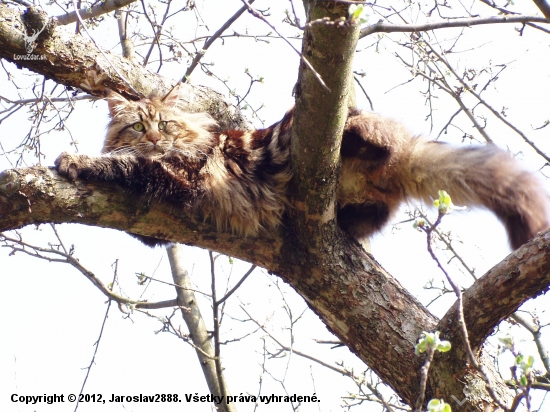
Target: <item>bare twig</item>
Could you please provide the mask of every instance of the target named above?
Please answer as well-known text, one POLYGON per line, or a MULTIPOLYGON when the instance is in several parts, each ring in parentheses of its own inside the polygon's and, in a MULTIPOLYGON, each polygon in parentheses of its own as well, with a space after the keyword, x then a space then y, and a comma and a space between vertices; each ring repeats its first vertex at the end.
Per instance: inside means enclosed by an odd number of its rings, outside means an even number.
POLYGON ((436 79, 418 70, 408 63, 397 54, 395 55, 408 67, 414 70, 414 75, 418 75, 435 84, 442 90, 449 94, 457 103, 478 131, 488 143, 492 143, 493 141, 484 129, 484 128, 477 120, 474 116, 472 112, 466 106, 458 94, 453 91, 451 86, 447 82, 444 76, 442 76, 436 79))
MULTIPOLYGON (((498 10, 501 14, 508 15, 519 15, 519 13, 514 12, 498 6, 493 0, 479 0, 483 3, 494 9, 498 10)), ((536 29, 542 31, 546 33, 550 33, 550 30, 533 23, 526 23, 525 25, 536 29)), ((519 32, 521 33, 523 29, 519 32)))
POLYGON ((424 363, 420 371, 421 376, 420 383, 420 393, 415 404, 414 412, 421 412, 425 397, 426 387, 428 379, 428 375, 429 371, 435 352, 435 348, 427 344, 426 358, 424 363))
POLYGON ((372 101, 360 81, 355 75, 354 78, 356 82, 359 86, 367 99, 369 103, 370 107, 371 110, 374 111, 374 109, 372 101))
POLYGON ((199 62, 205 54, 209 47, 244 13, 255 0, 249 0, 248 4, 242 7, 231 17, 211 36, 206 39, 202 49, 198 51, 190 64, 181 80, 182 84, 183 83, 187 82, 188 78, 194 70, 199 62))
POLYGON ((458 259, 461 264, 472 277, 475 282, 478 278, 475 274, 474 269, 471 269, 464 260, 453 247, 452 245, 439 230, 429 219, 425 214, 419 211, 420 216, 429 224, 429 226, 433 228, 432 231, 433 233, 437 234, 438 238, 443 242, 449 251, 458 259))
POLYGON ((211 295, 201 291, 197 289, 184 287, 180 285, 160 280, 161 279, 155 279, 151 277, 144 274, 140 274, 143 278, 148 280, 152 282, 156 282, 178 288, 188 291, 201 294, 207 297, 211 298, 211 295))
POLYGON ((256 268, 257 266, 252 264, 250 268, 243 276, 232 289, 225 294, 222 298, 217 301, 218 306, 220 305, 230 297, 242 284, 248 277, 256 268))
POLYGON ((306 58, 302 54, 301 52, 294 47, 286 37, 282 36, 276 28, 272 24, 267 21, 267 19, 251 7, 250 3, 246 0, 241 0, 247 7, 252 15, 257 18, 261 20, 265 23, 281 37, 298 55, 300 58, 312 72, 321 85, 326 91, 330 92, 330 90, 316 70, 312 66, 306 58))
MULTIPOLYGON (((542 157, 547 161, 550 162, 550 157, 541 150, 521 131, 506 119, 502 114, 497 111, 490 105, 471 87, 459 76, 453 68, 428 42, 423 42, 429 47, 431 52, 437 56, 437 57, 446 67, 470 94, 471 94, 497 118, 517 133, 530 146, 542 157)), ((463 106, 463 103, 457 99, 457 102, 463 106)), ((465 110, 467 114, 469 113, 465 110)))
MULTIPOLYGON (((99 337, 98 338, 94 345, 95 349, 91 360, 89 365, 86 369, 86 375, 84 379, 76 402, 74 411, 77 411, 80 400, 80 396, 84 391, 85 386, 88 378, 90 374, 92 366, 95 364, 95 360, 99 346, 104 330, 108 316, 112 301, 113 300, 109 299, 104 317, 100 331, 99 337)), ((114 284, 118 274, 118 259, 115 263, 114 269, 113 280, 112 284, 114 284)))
MULTIPOLYGON (((370 386, 359 376, 355 375, 353 371, 351 371, 346 368, 333 365, 326 362, 325 361, 298 350, 293 347, 290 347, 284 344, 271 334, 271 332, 256 320, 251 315, 242 304, 241 308, 252 322, 256 324, 261 329, 279 346, 280 350, 288 352, 312 361, 328 369, 350 378, 357 384, 365 383, 366 385, 386 408, 390 412, 394 412, 394 410, 390 404, 385 401, 381 393, 372 386, 370 386)), ((265 344, 264 346, 264 352, 265 350, 265 344)))
POLYGON ((519 312, 517 312, 509 316, 514 320, 526 329, 532 334, 540 357, 546 370, 546 376, 550 379, 550 363, 549 352, 544 343, 542 339, 541 326, 535 323, 519 312))
MULTIPOLYGON (((56 98, 48 96, 50 95, 45 95, 41 98, 35 98, 16 100, 11 100, 5 97, 0 96, 0 101, 3 100, 9 104, 18 105, 22 105, 39 102, 43 101, 43 98, 47 98, 49 102, 55 103, 56 102, 67 102, 85 100, 89 100, 94 101, 102 99, 101 97, 91 95, 87 94, 82 95, 69 97, 62 97, 56 98)), ((2 111, 2 113, 6 111, 2 111)))
POLYGON ((445 269, 433 251, 431 241, 431 235, 433 231, 440 223, 444 215, 444 214, 440 212, 437 219, 434 224, 428 227, 421 227, 427 235, 427 248, 430 255, 444 275, 451 286, 457 298, 458 308, 457 313, 459 330, 470 362, 475 369, 479 371, 485 382, 487 391, 495 403, 501 408, 508 411, 508 407, 501 402, 494 389, 490 378, 483 365, 478 362, 469 343, 468 332, 464 318, 463 305, 463 299, 462 292, 460 288, 445 269))
POLYGON ((220 352, 220 342, 219 331, 220 327, 219 316, 219 305, 216 298, 216 286, 215 263, 215 258, 212 251, 209 251, 210 266, 211 276, 212 304, 213 317, 214 331, 213 335, 214 339, 214 352, 215 356, 214 358, 218 380, 220 383, 220 390, 221 394, 224 398, 224 404, 226 394, 224 385, 221 384, 223 377, 220 352))
POLYGON ((63 251, 52 248, 54 247, 46 248, 38 247, 8 236, 4 233, 0 233, 0 240, 14 243, 10 245, 8 244, 1 246, 10 248, 14 251, 11 253, 21 252, 37 258, 46 260, 50 262, 67 263, 74 267, 93 283, 106 297, 121 304, 137 308, 150 309, 156 309, 177 306, 177 301, 173 300, 158 302, 147 302, 134 300, 125 298, 115 293, 101 282, 92 272, 84 267, 77 259, 72 256, 72 250, 67 252, 62 242, 59 243, 64 250, 63 251), (59 256, 62 258, 54 258, 44 254, 50 254, 59 256), (20 247, 14 246, 19 245, 20 247))
POLYGON ((153 23, 150 18, 143 0, 141 0, 142 5, 144 14, 151 25, 154 33, 155 33, 154 38, 144 59, 143 64, 144 67, 147 66, 149 59, 155 45, 158 47, 160 56, 160 62, 159 71, 162 64, 162 51, 159 42, 163 27, 166 21, 170 16, 168 15, 172 1, 170 0, 166 3, 166 8, 160 24, 153 23))

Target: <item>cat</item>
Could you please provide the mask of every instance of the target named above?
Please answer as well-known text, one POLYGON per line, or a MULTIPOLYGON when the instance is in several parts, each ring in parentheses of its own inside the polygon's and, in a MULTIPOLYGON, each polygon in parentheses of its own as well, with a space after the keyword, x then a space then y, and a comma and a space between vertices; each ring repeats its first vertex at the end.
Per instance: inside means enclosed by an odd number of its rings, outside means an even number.
MULTIPOLYGON (((130 101, 110 90, 107 97, 111 119, 101 156, 95 157, 62 153, 55 162, 58 172, 71 180, 80 179, 113 181, 149 199, 174 205, 184 211, 199 212, 220 229, 229 229, 242 236, 254 236, 277 227, 288 204, 286 188, 291 177, 290 164, 290 150, 293 109, 286 113, 282 120, 265 129, 248 131, 240 130, 217 130, 216 122, 207 114, 188 114, 179 108, 179 93, 177 87, 163 97, 151 96, 138 101, 130 101)), ((363 112, 354 109, 349 112, 342 137, 341 154, 342 161, 336 196, 338 208, 337 219, 340 227, 360 242, 381 230, 403 202, 414 198, 430 203, 439 190, 446 190, 456 205, 482 206, 489 209, 505 224, 512 249, 516 249, 549 226, 547 195, 536 177, 495 145, 456 147, 412 135, 398 122, 371 112, 363 112)), ((165 240, 136 235, 140 240, 151 246, 165 244, 165 240)))

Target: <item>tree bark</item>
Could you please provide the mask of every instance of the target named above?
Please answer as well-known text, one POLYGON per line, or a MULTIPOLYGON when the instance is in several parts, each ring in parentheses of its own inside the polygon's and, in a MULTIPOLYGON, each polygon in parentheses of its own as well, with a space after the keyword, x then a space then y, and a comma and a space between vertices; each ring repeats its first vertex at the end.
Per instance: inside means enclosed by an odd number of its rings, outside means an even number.
MULTIPOLYGON (((144 235, 154 236, 214 250, 258 264, 278 274, 293 286, 332 331, 408 403, 414 404, 419 392, 419 371, 424 358, 414 355, 414 345, 422 332, 441 328, 443 338, 452 337, 454 348, 448 355, 436 357, 435 368, 429 383, 427 397, 441 397, 453 405, 453 410, 484 410, 497 410, 492 401, 480 402, 487 396, 482 387, 461 406, 452 400, 462 401, 465 382, 480 381, 476 373, 467 368, 452 309, 439 324, 437 319, 353 241, 342 234, 335 222, 334 187, 338 173, 340 135, 345 117, 351 63, 359 28, 347 20, 347 6, 329 2, 305 2, 311 18, 330 16, 331 21, 344 23, 308 27, 305 34, 303 52, 330 90, 323 88, 311 71, 301 66, 297 90, 297 103, 293 147, 293 169, 295 176, 291 183, 292 203, 283 226, 276 231, 254 238, 240 238, 228 233, 220 232, 197 216, 188 216, 163 205, 151 203, 112 184, 80 181, 69 183, 52 169, 40 167, 7 171, 0 174, 0 231, 18 228, 29 224, 70 222, 113 228, 144 235)), ((466 294, 464 311, 473 346, 484 362, 481 344, 494 326, 526 300, 549 288, 549 237, 546 233, 521 248, 477 282, 466 294), (496 309, 494 300, 483 299, 489 289, 490 296, 504 296, 496 309)), ((39 42, 34 53, 43 53, 47 59, 39 61, 19 61, 15 62, 65 85, 77 87, 91 76, 90 71, 106 76, 91 86, 90 93, 101 94, 105 87, 113 87, 131 97, 135 97, 91 45, 81 38, 64 39, 62 33, 54 27, 39 42)), ((0 56, 14 61, 13 54, 25 53, 22 31, 24 24, 19 13, 1 4, 0 9, 0 56)), ((111 54, 110 62, 135 81, 134 88, 144 94, 155 85, 168 89, 169 83, 138 65, 111 54)), ((491 370, 492 362, 486 362, 485 367, 491 370)))

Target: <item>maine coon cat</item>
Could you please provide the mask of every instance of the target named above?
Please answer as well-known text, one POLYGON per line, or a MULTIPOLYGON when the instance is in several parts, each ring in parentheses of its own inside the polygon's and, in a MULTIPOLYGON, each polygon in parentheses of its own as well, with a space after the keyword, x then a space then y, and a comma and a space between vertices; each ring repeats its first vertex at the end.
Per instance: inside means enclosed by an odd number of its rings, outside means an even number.
MULTIPOLYGON (((293 110, 286 113, 282 120, 265 129, 248 131, 236 130, 218 131, 215 121, 206 114, 189 114, 178 108, 178 92, 177 88, 164 97, 153 96, 132 102, 114 92, 108 92, 108 103, 111 117, 103 149, 103 155, 94 157, 64 153, 55 162, 58 172, 72 180, 79 178, 115 182, 145 196, 150 200, 168 203, 184 210, 198 211, 220 229, 227 228, 241 235, 252 236, 277 227, 287 206, 286 187, 290 177, 290 145, 293 110)), ((441 188, 450 194, 455 204, 485 207, 493 211, 506 227, 512 248, 517 248, 548 226, 546 193, 536 178, 505 152, 493 145, 456 147, 413 136, 399 123, 374 113, 351 110, 345 126, 341 149, 342 163, 337 192, 338 222, 340 227, 358 240, 368 237, 383 227, 401 204, 409 199, 418 199, 430 203, 441 188)), ((159 239, 138 237, 148 245, 167 243, 159 239)))

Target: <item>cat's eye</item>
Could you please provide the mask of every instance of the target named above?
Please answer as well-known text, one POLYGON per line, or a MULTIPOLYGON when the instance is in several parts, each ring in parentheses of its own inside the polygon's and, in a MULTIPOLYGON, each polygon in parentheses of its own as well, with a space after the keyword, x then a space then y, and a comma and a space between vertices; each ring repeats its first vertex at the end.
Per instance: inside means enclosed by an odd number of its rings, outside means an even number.
POLYGON ((142 123, 138 122, 133 125, 133 129, 136 131, 140 132, 144 130, 144 125, 142 123))
POLYGON ((159 131, 160 130, 164 130, 167 124, 167 122, 165 121, 160 121, 158 124, 159 131))

